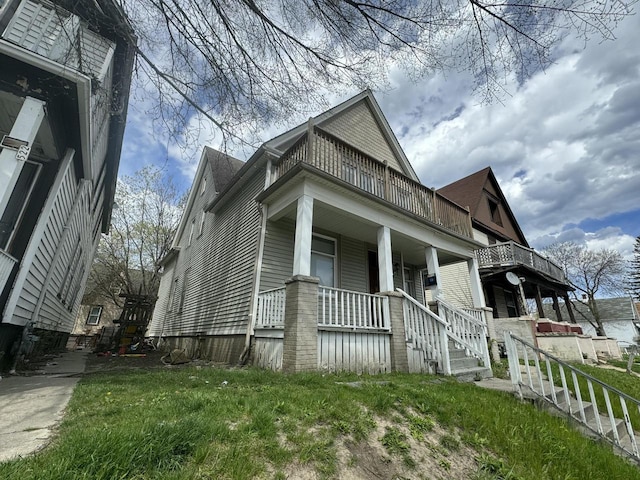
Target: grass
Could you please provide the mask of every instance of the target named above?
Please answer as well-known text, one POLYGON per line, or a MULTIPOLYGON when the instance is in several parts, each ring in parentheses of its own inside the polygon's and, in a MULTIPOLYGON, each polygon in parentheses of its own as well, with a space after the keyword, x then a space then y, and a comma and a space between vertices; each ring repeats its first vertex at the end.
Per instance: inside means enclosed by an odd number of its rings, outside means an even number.
POLYGON ((353 442, 373 437, 377 418, 392 419, 395 426, 387 427, 379 440, 390 456, 398 456, 408 468, 420 472, 420 459, 412 455, 411 442, 419 441, 438 424, 449 432, 436 447, 456 453, 464 444, 477 450, 477 480, 532 479, 640 479, 640 470, 612 454, 609 448, 582 437, 562 420, 519 402, 509 395, 451 381, 416 375, 389 375, 373 377, 312 374, 285 375, 254 369, 235 370, 186 368, 172 371, 125 372, 94 375, 84 378, 76 388, 57 438, 49 448, 29 458, 0 464, 0 478, 25 480, 92 479, 219 479, 287 478, 287 471, 298 464, 314 469, 321 478, 338 478, 337 439, 348 439, 353 442), (357 387, 344 383, 358 379, 357 387))

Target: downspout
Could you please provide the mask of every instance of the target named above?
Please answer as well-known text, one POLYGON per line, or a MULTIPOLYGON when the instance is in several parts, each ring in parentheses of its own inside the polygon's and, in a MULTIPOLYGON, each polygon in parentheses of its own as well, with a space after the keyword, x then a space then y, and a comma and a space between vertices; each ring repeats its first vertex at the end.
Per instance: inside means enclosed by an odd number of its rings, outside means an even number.
MULTIPOLYGON (((268 215, 268 206, 264 204, 258 204, 258 208, 260 212, 260 225, 258 233, 257 255, 253 275, 254 281, 250 304, 250 311, 245 339, 245 346, 240 358, 240 364, 246 364, 250 354, 251 348, 251 342, 254 332, 254 327, 257 315, 258 297, 261 277, 266 231, 266 226, 268 215)), ((265 191, 271 182, 271 169, 272 165, 270 157, 267 161, 265 176, 265 191)))

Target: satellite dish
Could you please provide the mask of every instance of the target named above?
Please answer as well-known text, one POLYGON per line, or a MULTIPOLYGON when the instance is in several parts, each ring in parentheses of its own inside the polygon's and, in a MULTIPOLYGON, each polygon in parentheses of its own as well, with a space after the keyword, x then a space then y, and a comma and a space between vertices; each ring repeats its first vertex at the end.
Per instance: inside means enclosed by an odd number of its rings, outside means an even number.
POLYGON ((515 286, 516 286, 520 284, 520 280, 518 276, 515 273, 511 272, 507 272, 506 275, 506 280, 511 284, 515 286))

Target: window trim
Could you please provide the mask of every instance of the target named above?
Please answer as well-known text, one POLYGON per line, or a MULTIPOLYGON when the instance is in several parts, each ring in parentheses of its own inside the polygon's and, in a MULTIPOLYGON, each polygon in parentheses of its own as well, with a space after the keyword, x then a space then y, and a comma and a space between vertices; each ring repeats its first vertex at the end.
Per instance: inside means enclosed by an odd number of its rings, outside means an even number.
POLYGON ((338 243, 337 238, 313 232, 312 234, 311 251, 311 256, 315 255, 314 254, 330 258, 333 260, 333 285, 328 288, 336 288, 338 284, 338 270, 337 266, 338 264, 337 260, 338 256, 338 243), (321 238, 322 239, 332 241, 334 246, 334 254, 328 254, 323 252, 313 251, 313 237, 321 238))
POLYGON ((92 305, 89 310, 85 324, 91 326, 95 326, 99 325, 101 317, 103 310, 103 306, 101 305, 92 305), (94 323, 89 320, 93 317, 96 317, 96 315, 97 315, 97 317, 95 323, 94 323), (98 310, 97 314, 96 314, 94 313, 94 309, 98 309, 98 310))

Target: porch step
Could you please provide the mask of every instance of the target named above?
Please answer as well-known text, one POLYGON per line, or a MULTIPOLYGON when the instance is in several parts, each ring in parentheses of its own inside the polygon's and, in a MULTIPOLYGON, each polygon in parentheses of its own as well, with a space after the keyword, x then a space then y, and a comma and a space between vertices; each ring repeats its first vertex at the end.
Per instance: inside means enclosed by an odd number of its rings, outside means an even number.
POLYGON ((466 356, 465 349, 454 349, 450 350, 449 354, 451 366, 452 371, 457 371, 474 368, 479 366, 479 362, 477 358, 466 356))
POLYGON ((456 377, 458 381, 465 382, 471 382, 480 380, 486 378, 492 378, 493 374, 491 369, 487 367, 477 366, 477 361, 475 367, 459 369, 455 369, 452 361, 452 376, 456 377))

